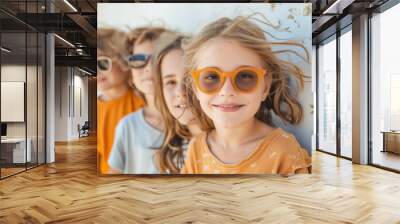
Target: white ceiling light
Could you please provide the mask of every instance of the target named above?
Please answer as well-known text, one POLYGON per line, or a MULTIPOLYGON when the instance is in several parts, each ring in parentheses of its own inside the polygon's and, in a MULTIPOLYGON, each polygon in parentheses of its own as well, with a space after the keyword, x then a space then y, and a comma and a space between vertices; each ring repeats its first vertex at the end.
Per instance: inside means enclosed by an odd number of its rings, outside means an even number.
POLYGON ((79 70, 84 73, 89 75, 93 75, 91 73, 82 69, 78 67, 78 71, 79 70))
POLYGON ((69 2, 67 1, 69 0, 64 0, 64 1, 74 12, 78 12, 78 10, 69 2))
POLYGON ((325 10, 324 11, 322 14, 342 14, 344 9, 353 3, 356 0, 337 0, 325 10))
POLYGON ((56 34, 53 35, 68 45, 74 48, 75 48, 75 45, 74 45, 65 39, 60 36, 56 34))
POLYGON ((7 53, 10 53, 12 51, 6 48, 2 47, 0 48, 2 52, 3 51, 7 53))
POLYGON ((76 51, 79 55, 83 55, 83 49, 79 48, 77 48, 76 51))

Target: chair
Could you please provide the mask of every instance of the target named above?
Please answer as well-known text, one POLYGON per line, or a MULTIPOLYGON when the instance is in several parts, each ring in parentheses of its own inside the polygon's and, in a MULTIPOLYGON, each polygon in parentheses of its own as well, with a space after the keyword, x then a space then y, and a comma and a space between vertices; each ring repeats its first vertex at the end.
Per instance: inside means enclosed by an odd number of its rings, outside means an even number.
POLYGON ((84 137, 90 136, 89 135, 90 125, 89 121, 85 121, 85 122, 81 127, 78 123, 78 126, 79 138, 84 137))

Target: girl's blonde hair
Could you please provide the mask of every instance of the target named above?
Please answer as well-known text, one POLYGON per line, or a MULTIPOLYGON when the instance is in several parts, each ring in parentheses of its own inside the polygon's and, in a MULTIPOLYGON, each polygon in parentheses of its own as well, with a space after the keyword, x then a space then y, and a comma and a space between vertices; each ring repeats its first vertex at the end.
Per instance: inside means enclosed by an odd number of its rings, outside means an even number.
MULTIPOLYGON (((240 45, 255 52, 262 60, 268 75, 272 75, 272 81, 269 93, 267 97, 261 104, 260 108, 256 114, 256 118, 263 122, 273 126, 272 121, 271 110, 285 122, 296 124, 302 120, 303 114, 302 106, 297 99, 297 91, 291 91, 289 81, 291 77, 295 78, 297 85, 302 89, 304 85, 304 76, 303 72, 299 67, 292 63, 280 59, 275 55, 282 53, 289 52, 301 57, 296 51, 288 50, 273 51, 271 45, 287 45, 299 47, 305 51, 308 63, 309 57, 308 52, 302 44, 288 41, 278 42, 270 42, 266 39, 265 34, 269 34, 258 27, 255 23, 251 22, 249 18, 259 13, 256 13, 247 17, 239 16, 233 19, 225 17, 217 20, 205 26, 200 33, 190 40, 184 43, 183 47, 185 54, 184 58, 186 67, 185 69, 188 74, 192 71, 196 69, 196 58, 200 48, 211 39, 220 38, 237 41, 240 45)), ((188 75, 188 99, 194 114, 200 121, 201 127, 205 132, 215 128, 213 122, 202 110, 199 102, 194 93, 194 87, 192 78, 188 75)))
POLYGON ((167 31, 167 29, 163 27, 153 27, 150 26, 146 27, 138 27, 133 29, 128 32, 127 37, 128 43, 130 47, 129 49, 130 53, 133 53, 134 45, 136 44, 140 44, 147 41, 152 41, 150 42, 156 41, 163 32, 167 31))
POLYGON ((172 116, 167 107, 163 93, 163 86, 161 68, 162 60, 166 54, 175 49, 182 50, 181 44, 184 36, 175 32, 164 32, 159 38, 156 45, 153 61, 153 68, 156 75, 156 92, 155 103, 163 117, 165 130, 164 129, 165 137, 163 143, 160 149, 156 154, 156 163, 161 173, 178 173, 183 165, 184 161, 184 150, 182 147, 189 138, 192 136, 186 126, 182 125, 172 116))
POLYGON ((97 53, 99 57, 104 55, 109 57, 115 59, 120 67, 124 71, 129 71, 129 67, 124 59, 125 56, 129 54, 129 46, 127 34, 123 31, 113 28, 99 28, 97 32, 97 53))

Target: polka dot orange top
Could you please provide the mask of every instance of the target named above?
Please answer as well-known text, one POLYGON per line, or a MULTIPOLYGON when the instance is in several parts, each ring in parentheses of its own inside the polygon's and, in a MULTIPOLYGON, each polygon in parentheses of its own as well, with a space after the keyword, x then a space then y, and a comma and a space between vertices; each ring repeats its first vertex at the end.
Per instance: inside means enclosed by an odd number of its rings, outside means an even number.
POLYGON ((286 132, 280 128, 276 128, 262 140, 258 147, 246 158, 235 164, 226 164, 219 160, 210 150, 206 142, 207 134, 205 133, 201 134, 191 141, 188 151, 188 155, 185 161, 185 164, 181 171, 182 174, 282 174, 309 173, 311 169, 311 159, 306 150, 301 147, 294 136, 286 132))

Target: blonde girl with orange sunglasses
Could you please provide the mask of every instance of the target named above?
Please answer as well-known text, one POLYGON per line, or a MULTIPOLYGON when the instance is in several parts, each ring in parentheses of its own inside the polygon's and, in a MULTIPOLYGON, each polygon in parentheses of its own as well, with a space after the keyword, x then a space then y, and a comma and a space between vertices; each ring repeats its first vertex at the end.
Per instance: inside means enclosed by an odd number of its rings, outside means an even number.
POLYGON ((186 174, 282 174, 309 173, 311 165, 310 156, 300 145, 294 136, 280 128, 275 127, 271 119, 272 112, 285 122, 296 124, 302 120, 303 109, 289 85, 289 79, 295 80, 298 88, 302 88, 305 76, 299 67, 291 63, 279 59, 271 47, 275 44, 286 44, 304 49, 308 57, 308 53, 302 45, 289 42, 281 43, 267 41, 264 31, 247 17, 237 17, 234 19, 222 18, 205 26, 198 35, 184 45, 186 70, 189 75, 188 95, 193 112, 199 121, 204 133, 195 137, 189 146, 187 159, 181 173, 186 174))

